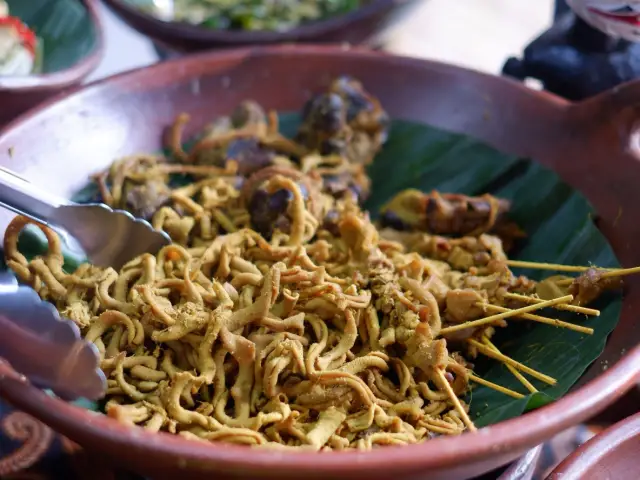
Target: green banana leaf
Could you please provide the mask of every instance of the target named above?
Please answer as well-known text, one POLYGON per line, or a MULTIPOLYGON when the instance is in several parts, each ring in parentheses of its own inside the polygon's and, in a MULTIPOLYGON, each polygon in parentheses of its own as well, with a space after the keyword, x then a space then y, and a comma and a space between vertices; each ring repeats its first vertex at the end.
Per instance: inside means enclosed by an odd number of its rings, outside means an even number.
POLYGON ((38 73, 52 73, 70 68, 92 52, 97 44, 97 33, 96 28, 84 4, 78 0, 6 0, 11 15, 19 18, 34 30, 39 39, 38 54, 41 58, 38 73))
MULTIPOLYGON (((393 121, 388 142, 369 170, 373 183, 373 195, 367 206, 373 214, 395 193, 405 188, 434 189, 475 195, 490 193, 513 201, 512 217, 528 234, 528 238, 511 256, 526 260, 582 265, 620 266, 612 249, 591 220, 592 209, 584 197, 559 179, 555 173, 529 160, 504 154, 485 144, 467 136, 449 133, 426 125, 404 121, 393 121)), ((560 328, 526 321, 511 321, 509 327, 499 331, 494 343, 507 355, 557 379, 557 384, 552 387, 530 378, 540 393, 517 400, 486 387, 474 388, 469 396, 472 418, 479 427, 517 416, 530 409, 544 405, 565 394, 603 350, 606 339, 618 321, 621 307, 621 295, 610 295, 595 306, 601 310, 601 316, 589 318, 565 312, 550 312, 554 317, 592 327, 596 332, 591 336, 560 328)), ((475 371, 479 376, 522 393, 529 393, 503 365, 490 359, 478 358, 475 371)), ((44 250, 44 240, 30 231, 21 238, 20 247, 23 253, 33 255, 44 250)), ((297 114, 281 115, 281 131, 291 137, 300 123, 297 114)), ((77 201, 95 201, 97 191, 94 186, 89 186, 76 196, 77 201)), ((521 270, 523 274, 539 279, 550 272, 521 270)), ((72 268, 79 260, 68 257, 68 268, 72 268)))

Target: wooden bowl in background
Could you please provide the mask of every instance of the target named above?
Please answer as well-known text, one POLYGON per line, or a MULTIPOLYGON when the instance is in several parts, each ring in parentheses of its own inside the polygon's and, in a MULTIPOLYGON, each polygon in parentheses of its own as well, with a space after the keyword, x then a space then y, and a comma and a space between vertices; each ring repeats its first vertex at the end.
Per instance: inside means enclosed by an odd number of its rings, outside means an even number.
MULTIPOLYGON (((216 116, 230 112, 240 101, 250 97, 269 109, 293 111, 334 77, 345 73, 360 79, 371 93, 379 98, 392 118, 417 121, 476 137, 505 152, 535 159, 555 172, 589 199, 598 214, 598 224, 623 266, 640 265, 640 251, 635 244, 640 235, 640 157, 638 144, 640 112, 640 83, 623 86, 578 105, 543 92, 533 91, 517 82, 438 63, 340 47, 290 46, 244 49, 186 57, 103 80, 36 109, 9 125, 0 135, 0 162, 54 193, 69 196, 86 183, 88 175, 107 166, 115 158, 142 151, 159 151, 164 130, 180 112, 188 112, 192 119, 185 134, 190 137, 216 116)), ((454 480, 473 477, 506 464, 560 432, 587 419, 614 403, 638 381, 640 372, 640 324, 636 318, 640 307, 640 278, 628 277, 621 318, 603 353, 569 394, 549 405, 516 418, 457 437, 437 438, 425 443, 369 452, 289 453, 194 442, 165 433, 153 434, 123 425, 50 396, 17 377, 0 375, 0 396, 90 450, 151 477, 244 478, 384 480, 425 478, 454 480)))
POLYGON ((214 30, 184 23, 162 21, 133 7, 124 0, 102 0, 110 9, 136 31, 150 38, 162 53, 181 54, 212 49, 280 43, 348 43, 354 45, 368 44, 372 42, 377 42, 386 29, 400 17, 406 14, 412 5, 425 0, 371 0, 354 11, 297 27, 283 32, 261 31, 240 31, 214 30))
POLYGON ((98 65, 102 57, 103 49, 103 27, 97 11, 97 0, 9 0, 10 13, 24 20, 39 36, 45 30, 43 73, 22 77, 0 76, 0 126, 32 107, 70 87, 80 84, 98 65))
POLYGON ((581 446, 553 470, 548 480, 619 480, 638 478, 640 474, 640 413, 636 414, 614 425, 597 435, 581 446))

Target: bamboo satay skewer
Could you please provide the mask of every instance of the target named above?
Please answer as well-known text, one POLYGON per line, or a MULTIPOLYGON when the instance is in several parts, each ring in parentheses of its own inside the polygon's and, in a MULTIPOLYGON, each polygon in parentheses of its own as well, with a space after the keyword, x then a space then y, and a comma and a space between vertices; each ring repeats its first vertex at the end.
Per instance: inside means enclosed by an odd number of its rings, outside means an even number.
MULTIPOLYGON (((509 371, 533 394, 539 391, 516 369, 511 365, 507 364, 506 366, 509 371)), ((501 353, 499 349, 490 341, 488 337, 484 336, 482 339, 484 344, 485 344, 496 352, 501 353)))
POLYGON ((504 394, 512 397, 518 399, 524 398, 525 395, 494 383, 477 376, 473 374, 469 373, 469 379, 474 382, 488 387, 504 394))
MULTIPOLYGON (((553 305, 553 309, 569 311, 582 314, 596 316, 600 316, 600 311, 596 309, 582 307, 574 305, 562 304, 553 305)), ((529 303, 539 303, 543 301, 542 299, 530 296, 522 295, 508 292, 502 295, 505 298, 521 301, 529 303)))
POLYGON ((435 368, 436 373, 442 385, 442 387, 450 398, 456 409, 459 413, 463 421, 471 432, 476 432, 477 429, 468 415, 466 411, 462 405, 459 399, 453 390, 446 377, 443 370, 439 368, 435 368))
MULTIPOLYGON (((609 270, 602 274, 600 278, 605 278, 618 277, 640 273, 640 266, 625 269, 609 270)), ((575 278, 565 278, 555 281, 556 284, 561 286, 566 285, 570 285, 575 281, 577 277, 575 278)), ((596 270, 607 270, 605 269, 593 268, 596 270)))
MULTIPOLYGON (((586 327, 555 319, 528 313, 516 315, 521 318, 547 324, 561 328, 564 328, 586 334, 591 335, 595 332, 592 328, 586 327)), ((486 304, 485 306, 487 310, 500 313, 510 311, 510 309, 490 304, 486 304)))
POLYGON ((609 271, 617 271, 621 269, 615 268, 588 266, 577 266, 538 262, 511 260, 505 260, 504 263, 510 267, 551 270, 569 272, 584 272, 590 269, 593 269, 609 271))
POLYGON ((633 274, 640 273, 640 266, 636 267, 635 267, 624 269, 620 269, 613 271, 608 271, 600 276, 602 277, 600 278, 608 278, 613 277, 624 276, 633 274))
POLYGON ((476 347, 478 351, 489 357, 502 362, 502 363, 509 364, 521 371, 530 375, 550 385, 555 385, 558 381, 554 378, 539 372, 501 353, 496 352, 487 346, 473 339, 469 339, 467 342, 476 347))
MULTIPOLYGON (((562 303, 570 303, 573 299, 573 295, 567 295, 558 298, 511 310, 507 309, 507 311, 487 317, 447 327, 440 330, 440 335, 492 323, 498 320, 515 316, 562 303)), ((490 304, 478 303, 477 305, 484 308, 490 304)))

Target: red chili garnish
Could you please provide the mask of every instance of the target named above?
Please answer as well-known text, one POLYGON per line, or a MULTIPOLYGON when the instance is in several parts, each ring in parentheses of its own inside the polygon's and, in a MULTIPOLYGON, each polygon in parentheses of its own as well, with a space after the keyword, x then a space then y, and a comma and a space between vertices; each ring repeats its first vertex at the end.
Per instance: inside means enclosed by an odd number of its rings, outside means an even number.
POLYGON ((35 52, 37 40, 35 33, 17 17, 7 16, 9 17, 0 17, 0 26, 9 26, 15 29, 22 43, 29 52, 35 57, 35 52))
POLYGON ((428 323, 431 311, 428 307, 424 307, 420 308, 418 313, 420 321, 423 323, 428 323))

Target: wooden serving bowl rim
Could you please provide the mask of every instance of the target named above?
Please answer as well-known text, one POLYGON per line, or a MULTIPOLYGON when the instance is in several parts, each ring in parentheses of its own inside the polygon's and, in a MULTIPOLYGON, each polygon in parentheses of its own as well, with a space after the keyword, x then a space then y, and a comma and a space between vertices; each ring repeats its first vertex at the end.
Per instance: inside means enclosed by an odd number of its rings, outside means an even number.
POLYGON ((103 57, 104 51, 104 26, 98 11, 97 0, 78 0, 86 8, 95 30, 96 40, 93 49, 76 63, 69 68, 54 72, 17 77, 0 77, 0 94, 9 93, 37 93, 45 91, 60 90, 74 85, 83 79, 96 69, 103 57))
MULTIPOLYGON (((467 462, 481 462, 493 456, 514 457, 565 429, 593 416, 618 399, 640 378, 640 346, 636 345, 618 356, 608 353, 614 360, 605 371, 595 364, 577 388, 553 403, 515 418, 457 437, 441 437, 422 444, 388 448, 371 452, 295 453, 256 449, 248 451, 246 447, 195 442, 167 433, 153 433, 123 425, 101 414, 97 414, 48 395, 17 376, 0 372, 0 395, 18 407, 65 434, 75 432, 79 437, 90 438, 130 455, 175 459, 180 468, 261 475, 265 472, 302 475, 379 475, 380 471, 413 472, 455 467, 467 462)), ((614 145, 635 123, 635 116, 628 116, 628 106, 634 115, 640 112, 640 84, 631 84, 581 104, 572 104, 550 94, 534 91, 517 82, 441 63, 383 54, 362 49, 307 45, 246 48, 191 56, 124 73, 74 90, 69 94, 49 101, 9 124, 0 134, 0 146, 8 147, 12 132, 25 132, 44 113, 55 110, 58 115, 66 101, 78 105, 84 94, 103 92, 107 96, 134 84, 138 93, 151 79, 170 95, 171 87, 251 61, 292 62, 334 62, 342 67, 357 61, 380 73, 396 69, 404 75, 424 74, 452 81, 459 79, 471 89, 480 86, 487 89, 477 95, 500 97, 504 95, 519 99, 523 107, 541 109, 554 115, 541 121, 531 116, 532 135, 556 135, 561 121, 566 131, 554 139, 560 142, 553 152, 544 149, 540 142, 532 141, 526 150, 534 158, 542 154, 547 165, 551 154, 559 175, 577 188, 588 187, 594 194, 596 208, 603 217, 602 232, 617 239, 611 244, 624 265, 640 264, 640 252, 624 243, 624 235, 640 234, 640 226, 628 215, 617 214, 602 192, 620 196, 620 201, 633 212, 635 203, 621 197, 625 191, 640 191, 640 164, 623 144, 611 153, 611 165, 602 165, 609 152, 601 152, 591 134, 604 125, 608 145, 614 145), (615 189, 602 182, 616 162, 629 166, 628 172, 617 173, 615 189), (584 162, 568 169, 569 161, 559 158, 565 156, 586 155, 584 162), (585 174, 590 171, 596 171, 598 179, 585 174), (579 174, 571 177, 574 167, 579 174)), ((631 279, 620 319, 631 326, 632 314, 640 305, 640 282, 631 279)), ((481 128, 480 121, 456 121, 454 129, 473 135, 481 128)), ((491 144, 501 133, 490 130, 485 140, 491 144)), ((616 348, 625 335, 620 334, 606 349, 616 348)), ((506 150, 516 149, 508 135, 503 142, 506 150)))

